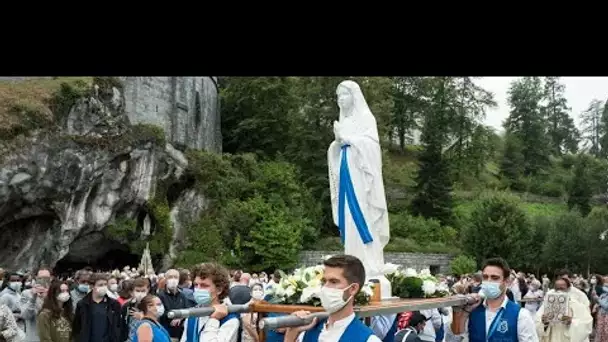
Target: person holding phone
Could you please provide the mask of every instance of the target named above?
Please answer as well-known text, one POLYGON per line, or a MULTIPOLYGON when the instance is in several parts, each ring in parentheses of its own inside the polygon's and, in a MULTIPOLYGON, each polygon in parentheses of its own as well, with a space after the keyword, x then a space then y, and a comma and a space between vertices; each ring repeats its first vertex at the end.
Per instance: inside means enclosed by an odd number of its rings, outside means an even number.
POLYGON ((27 289, 22 292, 20 301, 21 307, 21 316, 25 324, 25 331, 26 335, 25 342, 40 342, 37 326, 37 317, 41 310, 50 285, 52 276, 50 268, 45 267, 40 267, 37 272, 34 282, 31 289, 27 289))

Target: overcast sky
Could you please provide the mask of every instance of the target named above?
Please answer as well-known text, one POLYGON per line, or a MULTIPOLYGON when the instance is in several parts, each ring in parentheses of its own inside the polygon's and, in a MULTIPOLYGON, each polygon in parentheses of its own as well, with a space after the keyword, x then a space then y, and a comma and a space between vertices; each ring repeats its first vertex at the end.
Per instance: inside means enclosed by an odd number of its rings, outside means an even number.
MULTIPOLYGON (((574 118, 576 124, 579 125, 579 114, 588 108, 589 103, 594 99, 598 99, 604 102, 608 99, 608 77, 563 77, 559 80, 565 85, 565 92, 569 107, 573 108, 571 114, 574 118)), ((503 122, 509 114, 509 108, 507 100, 507 93, 510 83, 519 77, 484 77, 476 80, 476 83, 486 89, 494 93, 498 107, 487 112, 485 123, 501 131, 503 122)))

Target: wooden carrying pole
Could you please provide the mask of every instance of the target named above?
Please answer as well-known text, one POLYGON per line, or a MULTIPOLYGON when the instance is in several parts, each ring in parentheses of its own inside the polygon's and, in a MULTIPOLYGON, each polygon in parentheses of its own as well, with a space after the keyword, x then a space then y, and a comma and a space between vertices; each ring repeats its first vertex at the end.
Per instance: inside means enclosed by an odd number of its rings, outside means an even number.
MULTIPOLYGON (((462 307, 471 303, 472 298, 464 296, 453 296, 451 297, 420 299, 394 299, 377 302, 371 302, 367 305, 355 307, 355 312, 359 318, 368 318, 374 316, 395 314, 410 311, 425 310, 446 307, 462 307)), ((261 323, 266 317, 268 313, 282 313, 289 314, 298 311, 308 311, 312 313, 318 313, 324 311, 322 307, 309 306, 305 305, 290 305, 272 304, 265 302, 257 302, 250 306, 252 312, 257 312, 258 314, 256 325, 259 337, 259 341, 264 342, 266 335, 266 331, 260 328, 261 323)))

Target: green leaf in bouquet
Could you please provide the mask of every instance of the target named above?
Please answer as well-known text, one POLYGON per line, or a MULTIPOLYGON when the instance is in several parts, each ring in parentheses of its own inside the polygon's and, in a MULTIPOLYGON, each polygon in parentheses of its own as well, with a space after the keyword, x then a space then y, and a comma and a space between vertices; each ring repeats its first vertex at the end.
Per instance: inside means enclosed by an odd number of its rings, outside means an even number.
POLYGON ((312 278, 310 273, 306 273, 305 276, 305 281, 306 283, 310 282, 310 281, 312 278))

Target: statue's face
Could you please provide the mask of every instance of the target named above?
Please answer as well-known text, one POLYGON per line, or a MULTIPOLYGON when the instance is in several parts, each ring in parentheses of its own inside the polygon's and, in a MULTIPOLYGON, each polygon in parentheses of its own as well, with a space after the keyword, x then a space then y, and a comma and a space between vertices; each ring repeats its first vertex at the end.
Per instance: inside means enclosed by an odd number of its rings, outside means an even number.
POLYGON ((340 86, 337 90, 337 95, 338 99, 337 99, 339 107, 348 115, 350 114, 350 111, 346 110, 352 107, 354 101, 352 95, 348 89, 342 86, 340 86))

